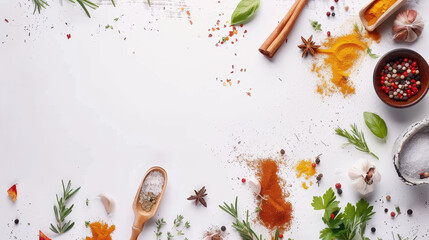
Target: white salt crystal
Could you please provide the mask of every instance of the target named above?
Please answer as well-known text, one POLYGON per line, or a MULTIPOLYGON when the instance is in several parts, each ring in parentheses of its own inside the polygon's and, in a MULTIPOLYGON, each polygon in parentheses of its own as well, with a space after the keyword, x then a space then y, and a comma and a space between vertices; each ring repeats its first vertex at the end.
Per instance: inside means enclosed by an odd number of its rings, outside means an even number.
POLYGON ((143 193, 150 193, 150 192, 157 196, 158 195, 161 193, 163 185, 164 185, 164 177, 162 173, 158 171, 153 171, 149 173, 144 182, 141 191, 143 193))
POLYGON ((421 130, 409 139, 404 145, 401 152, 400 159, 400 170, 402 174, 415 179, 420 179, 419 173, 429 172, 429 128, 421 130))

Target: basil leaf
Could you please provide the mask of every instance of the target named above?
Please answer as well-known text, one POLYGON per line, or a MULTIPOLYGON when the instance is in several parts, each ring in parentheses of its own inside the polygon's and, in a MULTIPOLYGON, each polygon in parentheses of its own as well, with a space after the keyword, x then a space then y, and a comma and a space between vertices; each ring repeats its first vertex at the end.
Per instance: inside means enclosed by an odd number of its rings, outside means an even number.
POLYGON ((376 114, 369 112, 364 112, 363 114, 365 122, 365 123, 372 133, 376 136, 384 140, 385 140, 386 137, 388 133, 388 130, 385 122, 381 117, 376 114))
POLYGON ((260 2, 260 0, 241 0, 234 11, 231 17, 231 24, 233 25, 244 22, 248 19, 255 13, 259 6, 260 2))

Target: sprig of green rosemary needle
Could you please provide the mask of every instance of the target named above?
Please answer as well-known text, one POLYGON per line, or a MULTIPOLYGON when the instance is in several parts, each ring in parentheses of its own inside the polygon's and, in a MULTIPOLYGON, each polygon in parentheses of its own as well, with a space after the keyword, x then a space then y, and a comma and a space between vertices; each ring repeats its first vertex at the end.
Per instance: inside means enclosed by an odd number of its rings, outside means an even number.
POLYGON ((54 210, 55 216, 57 223, 56 228, 52 223, 50 226, 50 230, 54 232, 54 233, 61 234, 66 232, 73 228, 73 227, 75 223, 70 221, 66 222, 65 223, 65 218, 71 213, 74 206, 74 204, 73 204, 68 208, 66 207, 66 203, 74 194, 80 190, 80 187, 74 190, 71 187, 71 182, 69 179, 67 186, 66 188, 62 179, 63 196, 59 199, 57 194, 56 196, 58 207, 54 204, 54 210))
POLYGON ((372 58, 375 59, 379 57, 377 54, 372 53, 372 49, 368 47, 367 50, 368 55, 372 58))
POLYGON ((35 5, 33 13, 33 15, 36 11, 37 10, 39 14, 41 10, 43 7, 45 10, 46 6, 50 6, 49 5, 46 1, 42 0, 33 0, 33 1, 35 5))
POLYGON ((248 219, 249 211, 247 211, 246 218, 245 220, 240 220, 238 216, 238 209, 237 207, 238 197, 236 197, 235 204, 230 203, 232 204, 228 205, 225 201, 223 206, 219 205, 220 208, 227 213, 232 216, 235 220, 232 225, 235 230, 239 233, 240 237, 244 240, 263 240, 262 235, 258 236, 251 227, 249 222, 248 219))
MULTIPOLYGON (((89 12, 87 8, 88 7, 92 9, 95 9, 99 7, 98 5, 88 0, 69 0, 69 2, 74 3, 78 3, 82 8, 85 12, 88 17, 91 17, 89 12)), ((37 10, 39 14, 42 8, 45 8, 50 5, 44 0, 33 0, 33 2, 35 6, 34 11, 33 13, 37 12, 35 11, 37 10)), ((111 0, 114 7, 116 7, 114 0, 111 0)))
POLYGON ((350 144, 354 145, 357 150, 370 154, 376 158, 377 159, 379 159, 375 154, 370 151, 366 142, 363 132, 358 130, 356 124, 352 124, 351 127, 351 132, 348 132, 346 129, 336 128, 335 131, 336 134, 345 138, 347 138, 348 142, 344 145, 350 145, 350 144))

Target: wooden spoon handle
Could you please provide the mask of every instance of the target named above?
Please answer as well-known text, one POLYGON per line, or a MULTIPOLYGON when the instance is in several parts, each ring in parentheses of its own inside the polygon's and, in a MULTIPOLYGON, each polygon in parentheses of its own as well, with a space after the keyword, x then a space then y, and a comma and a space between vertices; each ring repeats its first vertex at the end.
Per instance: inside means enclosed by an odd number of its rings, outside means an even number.
POLYGON ((138 237, 141 232, 142 232, 143 228, 142 226, 142 228, 138 228, 134 226, 132 228, 132 232, 131 239, 129 240, 137 240, 138 237))

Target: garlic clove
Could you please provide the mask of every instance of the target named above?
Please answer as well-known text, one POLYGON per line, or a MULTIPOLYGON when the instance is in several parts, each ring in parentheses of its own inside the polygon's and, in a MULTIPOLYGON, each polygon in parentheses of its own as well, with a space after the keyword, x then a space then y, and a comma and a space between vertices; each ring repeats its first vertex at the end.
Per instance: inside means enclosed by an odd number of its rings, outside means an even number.
POLYGON ((256 195, 260 195, 261 190, 261 186, 259 181, 255 179, 254 180, 253 178, 248 181, 248 184, 250 188, 256 195))
POLYGON ((106 213, 109 214, 114 210, 115 203, 113 198, 109 195, 107 194, 100 194, 99 196, 102 203, 103 203, 106 213))

